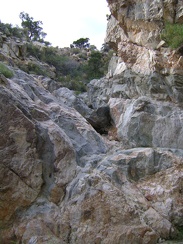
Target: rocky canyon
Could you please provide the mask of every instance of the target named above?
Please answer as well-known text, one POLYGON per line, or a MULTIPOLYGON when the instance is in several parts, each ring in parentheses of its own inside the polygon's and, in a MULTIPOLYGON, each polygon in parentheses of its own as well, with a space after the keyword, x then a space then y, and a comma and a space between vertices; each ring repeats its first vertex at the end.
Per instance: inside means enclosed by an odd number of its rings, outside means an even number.
POLYGON ((104 78, 91 80, 87 86, 87 93, 76 95, 74 91, 61 87, 51 78, 28 74, 16 66, 18 62, 24 62, 25 43, 11 42, 0 33, 0 60, 4 62, 13 73, 12 79, 0 74, 0 243, 57 244, 140 244, 171 243, 183 243, 183 54, 182 47, 171 49, 162 39, 162 32, 167 22, 174 24, 183 24, 183 0, 107 0, 111 14, 108 18, 105 42, 114 48, 114 53, 109 63, 108 72, 104 78))

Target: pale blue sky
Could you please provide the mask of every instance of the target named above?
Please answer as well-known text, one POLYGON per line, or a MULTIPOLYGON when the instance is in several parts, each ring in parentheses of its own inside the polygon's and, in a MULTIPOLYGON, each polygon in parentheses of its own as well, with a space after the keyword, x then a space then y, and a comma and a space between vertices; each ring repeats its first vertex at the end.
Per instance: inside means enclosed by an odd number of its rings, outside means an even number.
POLYGON ((106 15, 109 11, 106 0, 54 0, 50 1, 44 0, 6 0, 1 4, 0 13, 0 18, 1 22, 21 26, 21 21, 19 17, 20 12, 24 11, 36 20, 41 20, 43 23, 43 30, 47 35, 46 40, 52 43, 53 46, 65 47, 70 45, 74 41, 82 37, 85 38, 90 38, 90 44, 95 45, 100 49, 104 41, 106 30, 107 21, 106 15))

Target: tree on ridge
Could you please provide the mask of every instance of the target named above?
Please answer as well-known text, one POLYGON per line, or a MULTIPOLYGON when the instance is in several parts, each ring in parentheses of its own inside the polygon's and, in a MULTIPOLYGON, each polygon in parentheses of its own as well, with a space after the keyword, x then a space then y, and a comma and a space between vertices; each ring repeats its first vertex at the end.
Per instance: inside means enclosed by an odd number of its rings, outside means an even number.
POLYGON ((30 17, 28 13, 22 12, 21 12, 19 16, 22 21, 21 26, 26 29, 27 29, 29 39, 33 41, 45 42, 44 41, 44 39, 47 34, 42 31, 43 29, 40 25, 44 24, 41 22, 43 21, 34 21, 33 17, 30 17))

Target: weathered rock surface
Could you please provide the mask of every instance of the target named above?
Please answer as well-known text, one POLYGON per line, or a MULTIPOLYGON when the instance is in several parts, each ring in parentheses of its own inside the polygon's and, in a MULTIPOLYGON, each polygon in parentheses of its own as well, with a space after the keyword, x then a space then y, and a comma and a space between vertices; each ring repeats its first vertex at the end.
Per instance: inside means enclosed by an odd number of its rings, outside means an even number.
MULTIPOLYGON (((63 219, 66 221, 69 217, 71 228, 75 230, 71 233, 70 239, 71 243, 101 243, 156 243, 160 236, 165 239, 170 236, 174 236, 176 232, 171 222, 171 216, 181 214, 182 208, 181 200, 178 204, 174 201, 174 197, 177 193, 181 199, 179 187, 172 191, 172 186, 183 177, 178 170, 180 169, 173 166, 175 159, 172 152, 167 152, 160 149, 155 150, 142 148, 132 150, 117 151, 111 156, 107 156, 99 162, 95 169, 89 171, 87 176, 82 173, 78 177, 71 185, 68 194, 70 199, 66 200, 71 203, 67 207, 70 216, 63 219), (150 175, 149 180, 152 185, 150 188, 144 189, 148 180, 144 180, 144 175, 150 175), (170 181, 170 177, 175 180, 168 186, 166 180, 170 181), (153 199, 159 196, 163 202, 153 199), (131 183, 132 180, 137 181, 137 184, 131 183), (158 173, 154 174, 157 169, 158 173)), ((180 151, 180 157, 177 157, 177 164, 182 158, 182 151, 180 151)), ((66 211, 64 215, 68 215, 66 211)))
MULTIPOLYGON (((117 39, 112 42, 117 44, 121 41, 125 41, 135 43, 141 46, 156 47, 156 46, 160 40, 160 33, 164 23, 164 21, 168 21, 172 23, 182 23, 183 12, 182 9, 182 1, 180 0, 175 1, 173 0, 158 1, 158 0, 153 1, 145 0, 147 1, 140 0, 136 1, 134 0, 130 1, 116 0, 107 0, 111 13, 111 18, 109 22, 110 30, 115 30, 116 25, 121 27, 122 31, 118 31, 118 37, 120 36, 121 40, 117 39), (114 16, 117 21, 112 20, 114 16)), ((108 31, 107 38, 109 39, 114 37, 108 31)))
MULTIPOLYGON (((181 115, 179 107, 173 109, 169 103, 155 102, 145 96, 134 101, 114 98, 109 101, 110 112, 114 122, 117 126, 119 141, 119 145, 108 150, 105 141, 87 122, 76 110, 64 104, 64 95, 61 101, 48 91, 32 76, 27 75, 19 70, 14 70, 15 75, 13 79, 0 84, 1 115, 0 145, 1 209, 0 214, 1 242, 6 243, 13 241, 20 243, 133 243, 156 243, 161 239, 175 238, 178 232, 177 227, 182 225, 182 190, 183 168, 183 152, 181 140, 181 121, 177 122, 175 128, 179 129, 180 140, 174 140, 172 128, 164 126, 164 130, 170 136, 168 145, 163 145, 163 136, 159 133, 160 138, 155 148, 147 143, 140 145, 147 139, 141 128, 135 127, 136 131, 142 135, 141 139, 130 130, 131 120, 136 112, 135 119, 154 116, 152 120, 155 126, 156 120, 168 120, 170 124, 174 122, 174 116, 181 115), (123 139, 128 140, 128 147, 136 147, 132 149, 124 149, 123 139), (128 113, 129 122, 124 125, 126 113, 128 113), (126 131, 128 136, 123 135, 126 131), (160 148, 165 146, 170 148, 160 148)), ((143 121, 142 126, 147 127, 147 133, 152 133, 148 127, 152 125, 143 121)), ((148 142, 152 144, 155 140, 150 137, 148 142)))
POLYGON ((76 163, 79 157, 89 155, 105 153, 107 148, 102 139, 78 112, 68 107, 64 107, 52 95, 36 82, 33 78, 18 70, 14 70, 15 74, 13 80, 6 80, 6 84, 2 84, 0 88, 0 101, 1 106, 0 115, 1 134, 0 138, 1 178, 1 227, 9 225, 17 214, 30 206, 39 197, 45 197, 57 205, 64 197, 66 186, 76 173, 77 165, 76 163))
POLYGON ((27 50, 26 44, 26 40, 21 40, 18 38, 11 38, 4 34, 5 33, 0 32, 0 39, 1 55, 4 55, 4 57, 8 57, 10 59, 14 59, 18 58, 23 59, 25 58, 26 48, 27 50))
MULTIPOLYGON (((154 244, 179 237, 180 244, 182 240, 180 236, 183 225, 183 116, 182 100, 183 79, 182 70, 183 66, 182 58, 179 54, 159 45, 160 38, 159 34, 164 20, 182 22, 182 8, 181 1, 136 1, 108 0, 109 5, 112 15, 109 22, 107 40, 112 43, 116 50, 118 56, 113 56, 109 66, 109 71, 106 77, 98 80, 92 80, 88 86, 87 103, 81 96, 77 97, 74 93, 66 88, 60 88, 52 79, 27 74, 18 69, 10 67, 14 73, 14 77, 10 79, 0 76, 0 243, 33 243, 40 244, 44 243, 103 244, 154 244)), ((4 52, 5 61, 10 59, 4 52)))
POLYGON ((111 125, 111 118, 110 114, 109 107, 108 105, 94 109, 89 108, 83 100, 83 99, 75 95, 74 91, 72 91, 67 88, 63 87, 56 90, 53 93, 61 103, 66 104, 67 106, 75 108, 93 127, 95 130, 101 134, 105 134, 107 131, 108 127, 112 126, 111 125))
POLYGON ((108 23, 106 42, 111 43, 118 55, 118 58, 114 57, 109 66, 108 78, 118 76, 119 81, 114 80, 110 81, 111 87, 116 87, 120 93, 120 91, 131 98, 138 96, 147 95, 157 99, 167 98, 174 102, 182 103, 183 99, 182 94, 182 74, 182 65, 183 67, 182 57, 175 52, 161 46, 163 44, 161 41, 161 34, 165 22, 169 21, 172 23, 182 23, 182 18, 183 14, 182 10, 181 1, 123 1, 119 0, 113 1, 108 0, 109 6, 111 12, 111 16, 108 23))
POLYGON ((169 102, 164 102, 156 101, 152 100, 147 97, 141 97, 137 99, 126 99, 112 98, 108 101, 111 108, 111 115, 116 125, 118 133, 119 140, 122 141, 131 147, 137 147, 141 146, 146 147, 159 147, 166 148, 183 149, 183 112, 182 108, 173 104, 169 102))

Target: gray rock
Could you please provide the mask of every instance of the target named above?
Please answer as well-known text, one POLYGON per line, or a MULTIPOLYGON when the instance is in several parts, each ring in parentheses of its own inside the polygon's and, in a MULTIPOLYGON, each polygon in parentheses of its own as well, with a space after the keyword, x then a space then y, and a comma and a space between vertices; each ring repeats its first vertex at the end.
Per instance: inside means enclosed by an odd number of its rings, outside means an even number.
MULTIPOLYGON (((120 243, 132 244, 137 243, 159 243, 164 240, 177 238, 179 228, 183 226, 182 186, 183 172, 183 146, 182 74, 183 60, 180 56, 181 50, 173 51, 163 46, 156 47, 160 42, 160 35, 165 21, 182 23, 182 1, 136 1, 108 0, 111 13, 107 37, 108 42, 114 47, 118 57, 113 57, 109 67, 108 75, 101 79, 92 80, 88 86, 88 99, 84 96, 75 96, 74 92, 64 88, 60 89, 54 81, 46 78, 27 74, 12 67, 15 75, 13 79, 6 79, 0 83, 0 243, 70 243, 80 244, 91 243, 115 244, 120 243), (112 119, 112 127, 109 132, 119 133, 108 141, 108 135, 102 136, 93 129, 91 124, 99 130, 109 126, 112 119)), ((12 45, 13 53, 7 36, 2 37, 0 42, 5 42, 4 53, 0 53, 0 58, 10 64, 19 59, 17 45, 12 45)), ((44 69, 51 68, 43 64, 38 64, 44 69)), ((62 55, 67 52, 64 48, 62 55)), ((54 69, 49 71, 54 74, 54 69)))
MULTIPOLYGON (((118 132, 118 137, 126 146, 135 147, 143 146, 144 147, 159 147, 183 149, 182 145, 183 145, 182 137, 183 129, 183 112, 181 108, 170 103, 166 102, 158 102, 150 99, 146 97, 142 97, 136 100, 129 100, 125 103, 121 102, 121 108, 119 105, 117 100, 116 106, 116 110, 120 109, 117 113, 118 119, 115 119, 115 114, 113 114, 114 108, 114 104, 111 111, 111 115, 114 121, 116 121, 116 125, 118 132)), ((110 107, 110 101, 109 104, 110 107)))
POLYGON ((62 201, 65 195, 65 188, 69 181, 74 177, 76 170, 76 160, 81 156, 106 152, 107 148, 101 137, 96 132, 79 113, 68 107, 62 107, 57 99, 37 83, 32 76, 27 75, 23 72, 15 71, 15 76, 12 81, 7 79, 6 84, 0 85, 0 98, 1 102, 0 119, 0 154, 1 162, 0 166, 1 176, 2 202, 1 220, 4 224, 13 219, 16 211, 25 207, 29 207, 38 196, 43 196, 57 204, 62 201), (4 210, 7 208, 7 201, 11 204, 8 211, 4 210))
POLYGON ((74 91, 72 91, 67 88, 62 87, 64 88, 58 88, 60 89, 54 91, 53 95, 55 95, 58 100, 63 104, 65 104, 70 107, 74 108, 90 123, 95 130, 101 134, 103 134, 107 133, 107 129, 111 126, 111 119, 108 106, 99 107, 98 109, 93 109, 88 107, 82 98, 75 95, 74 91))
POLYGON ((154 72, 148 75, 144 75, 136 73, 129 69, 124 71, 119 75, 109 78, 102 78, 99 80, 92 80, 88 85, 88 94, 89 100, 93 108, 97 108, 101 106, 105 106, 108 102, 110 98, 115 98, 134 99, 143 96, 147 96, 153 99, 176 102, 182 105, 182 98, 183 100, 182 91, 182 75, 174 74, 176 75, 164 75, 157 72, 154 72))

